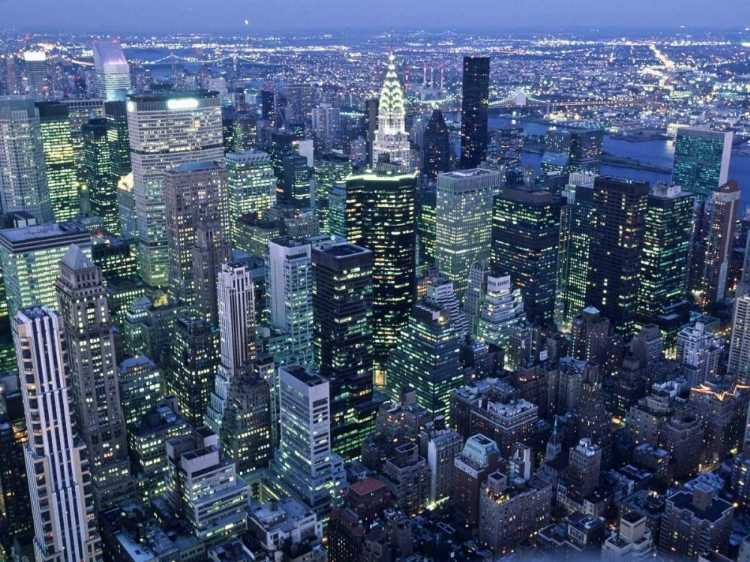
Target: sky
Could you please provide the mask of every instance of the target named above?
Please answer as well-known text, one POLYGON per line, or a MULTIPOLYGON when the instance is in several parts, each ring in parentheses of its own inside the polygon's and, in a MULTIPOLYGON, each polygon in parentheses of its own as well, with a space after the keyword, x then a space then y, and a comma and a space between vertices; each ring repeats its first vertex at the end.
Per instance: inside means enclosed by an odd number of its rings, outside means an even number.
POLYGON ((680 26, 710 28, 750 26, 750 0, 271 0, 0 0, 0 29, 15 29, 19 31, 55 31, 113 32, 234 31, 334 30, 343 28, 396 29, 469 29, 502 31, 523 28, 594 28, 635 27, 651 28, 680 26))

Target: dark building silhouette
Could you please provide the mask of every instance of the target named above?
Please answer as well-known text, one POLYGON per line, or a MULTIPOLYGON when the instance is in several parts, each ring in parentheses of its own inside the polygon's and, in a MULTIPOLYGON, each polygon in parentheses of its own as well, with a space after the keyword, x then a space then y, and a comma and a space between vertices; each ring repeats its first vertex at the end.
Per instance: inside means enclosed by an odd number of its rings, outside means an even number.
POLYGON ((461 131, 461 149, 460 168, 465 169, 476 168, 486 158, 488 141, 488 116, 490 69, 490 57, 464 57, 463 68, 463 89, 461 131))
POLYGON ((449 170, 450 164, 449 137, 448 129, 441 111, 435 108, 428 122, 424 137, 423 165, 422 170, 425 177, 429 180, 435 180, 438 174, 449 170))

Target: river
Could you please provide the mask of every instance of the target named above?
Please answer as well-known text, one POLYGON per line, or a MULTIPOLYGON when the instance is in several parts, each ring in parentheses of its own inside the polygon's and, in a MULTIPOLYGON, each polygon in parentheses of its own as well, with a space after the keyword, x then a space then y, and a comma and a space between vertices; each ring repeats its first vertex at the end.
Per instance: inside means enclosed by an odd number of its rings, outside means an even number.
MULTIPOLYGON (((673 142, 666 140, 656 140, 641 142, 629 142, 621 140, 613 139, 607 135, 604 139, 604 151, 618 156, 631 158, 663 167, 672 168, 674 152, 673 142)), ((729 178, 738 180, 741 191, 741 214, 746 206, 750 206, 750 156, 732 156, 730 163, 729 178)), ((648 181, 653 184, 658 181, 667 182, 671 181, 671 175, 636 169, 603 165, 600 172, 604 175, 613 175, 648 181)), ((519 122, 528 135, 541 135, 546 133, 548 126, 538 123, 519 122)), ((523 163, 532 165, 538 175, 541 158, 541 154, 524 152, 522 156, 523 163)), ((508 118, 490 117, 489 122, 491 128, 497 128, 510 122, 508 118)))

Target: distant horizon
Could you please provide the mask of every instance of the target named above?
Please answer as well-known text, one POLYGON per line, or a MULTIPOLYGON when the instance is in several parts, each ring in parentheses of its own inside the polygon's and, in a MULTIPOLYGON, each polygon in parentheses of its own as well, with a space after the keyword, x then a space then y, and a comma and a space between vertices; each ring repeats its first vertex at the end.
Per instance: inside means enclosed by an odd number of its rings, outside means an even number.
POLYGON ((631 31, 692 29, 710 31, 740 30, 750 25, 750 3, 745 0, 660 0, 613 0, 605 4, 599 0, 569 0, 564 3, 554 0, 531 0, 521 3, 480 0, 411 0, 407 3, 397 0, 381 0, 376 4, 355 0, 317 0, 313 1, 279 0, 271 4, 250 0, 219 0, 212 2, 197 0, 129 0, 126 4, 107 0, 35 0, 31 3, 14 0, 0 0, 0 15, 5 33, 14 30, 23 33, 104 33, 113 34, 166 33, 237 33, 242 31, 271 33, 338 30, 449 30, 502 33, 506 31, 626 30, 631 31))

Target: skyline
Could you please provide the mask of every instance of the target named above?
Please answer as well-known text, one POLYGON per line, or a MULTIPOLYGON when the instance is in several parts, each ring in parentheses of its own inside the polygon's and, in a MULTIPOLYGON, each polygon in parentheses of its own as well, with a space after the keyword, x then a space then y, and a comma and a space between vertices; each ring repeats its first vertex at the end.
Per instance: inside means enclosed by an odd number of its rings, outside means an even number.
POLYGON ((39 0, 34 11, 18 0, 0 1, 0 18, 4 23, 3 30, 19 30, 35 32, 58 31, 139 33, 144 32, 205 32, 334 30, 392 28, 401 30, 406 29, 480 30, 569 29, 597 28, 614 30, 632 27, 638 29, 679 28, 737 30, 750 25, 750 4, 728 0, 717 0, 706 11, 703 0, 670 0, 656 4, 644 0, 620 1, 604 5, 594 0, 573 0, 563 5, 550 0, 536 0, 529 4, 504 6, 497 2, 497 22, 487 23, 487 3, 479 0, 463 1, 461 13, 455 13, 455 6, 447 0, 415 0, 406 5, 394 0, 383 0, 375 11, 363 2, 346 2, 342 0, 324 0, 299 6, 292 0, 281 0, 274 4, 274 9, 261 14, 262 3, 245 0, 222 0, 219 11, 216 5, 192 0, 164 0, 153 10, 154 3, 143 0, 133 0, 126 4, 101 3, 94 0, 72 0, 62 5, 52 0, 39 0), (643 13, 649 13, 648 23, 644 24, 643 13), (425 20, 425 14, 429 14, 429 24, 425 20))

